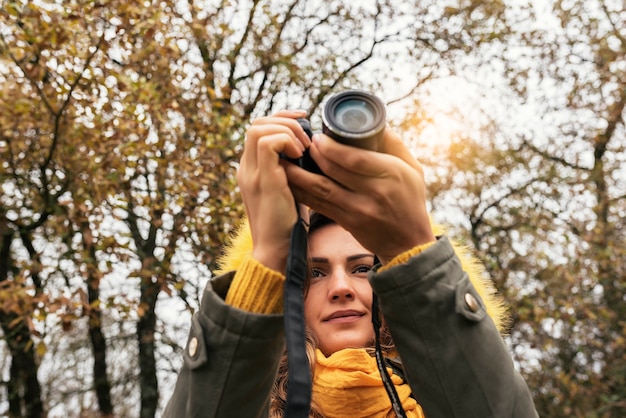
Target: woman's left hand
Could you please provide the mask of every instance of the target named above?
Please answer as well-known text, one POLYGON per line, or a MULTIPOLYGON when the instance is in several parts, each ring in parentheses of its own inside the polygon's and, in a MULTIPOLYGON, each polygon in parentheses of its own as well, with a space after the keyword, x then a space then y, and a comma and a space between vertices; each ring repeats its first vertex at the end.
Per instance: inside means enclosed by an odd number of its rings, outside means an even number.
POLYGON ((310 149, 311 155, 327 177, 310 173, 294 165, 285 168, 290 186, 298 201, 331 218, 351 233, 364 247, 373 252, 385 263, 397 255, 414 247, 435 240, 431 227, 426 205, 426 189, 421 165, 410 153, 396 133, 387 127, 384 133, 382 144, 378 152, 360 149, 341 144, 322 134, 317 134, 310 149))

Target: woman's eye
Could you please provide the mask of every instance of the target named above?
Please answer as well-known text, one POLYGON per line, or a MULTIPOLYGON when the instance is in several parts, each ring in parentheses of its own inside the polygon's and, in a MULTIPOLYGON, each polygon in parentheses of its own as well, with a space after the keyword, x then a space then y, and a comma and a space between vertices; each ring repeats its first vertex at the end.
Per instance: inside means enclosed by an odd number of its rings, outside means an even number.
POLYGON ((359 265, 353 270, 354 274, 367 274, 373 267, 369 265, 359 265))
POLYGON ((310 273, 311 278, 319 278, 324 276, 324 275, 323 271, 319 269, 313 268, 310 273))

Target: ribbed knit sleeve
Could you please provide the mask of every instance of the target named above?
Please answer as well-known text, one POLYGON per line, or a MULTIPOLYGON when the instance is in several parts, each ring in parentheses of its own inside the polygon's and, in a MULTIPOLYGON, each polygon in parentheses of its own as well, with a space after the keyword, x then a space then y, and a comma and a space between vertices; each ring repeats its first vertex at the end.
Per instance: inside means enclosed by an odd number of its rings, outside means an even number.
POLYGON ((419 245, 398 255, 394 258, 388 263, 380 267, 379 271, 383 271, 394 266, 399 265, 405 263, 412 257, 419 254, 429 247, 435 243, 435 241, 419 245))
POLYGON ((225 302, 233 307, 250 312, 265 314, 277 314, 283 312, 283 290, 285 279, 284 275, 274 270, 268 268, 252 258, 248 258, 239 268, 236 272, 229 290, 226 296, 225 302))

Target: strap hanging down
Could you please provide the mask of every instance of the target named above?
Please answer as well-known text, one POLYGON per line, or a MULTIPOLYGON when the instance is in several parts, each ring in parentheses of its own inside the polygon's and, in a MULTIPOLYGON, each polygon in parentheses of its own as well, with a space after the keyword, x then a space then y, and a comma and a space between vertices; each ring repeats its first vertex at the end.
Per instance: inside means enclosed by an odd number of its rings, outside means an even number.
POLYGON ((284 418, 308 418, 310 413, 312 381, 306 349, 303 295, 304 286, 307 275, 307 235, 303 220, 299 218, 292 230, 291 241, 286 270, 286 280, 284 290, 284 311, 285 333, 288 361, 288 377, 286 403, 284 418))
POLYGON ((390 400, 393 410, 398 418, 406 418, 406 414, 404 410, 394 385, 387 371, 385 361, 383 357, 380 341, 380 331, 381 323, 379 313, 378 299, 376 294, 373 294, 372 309, 372 318, 375 334, 375 355, 379 372, 383 381, 383 384, 390 400))

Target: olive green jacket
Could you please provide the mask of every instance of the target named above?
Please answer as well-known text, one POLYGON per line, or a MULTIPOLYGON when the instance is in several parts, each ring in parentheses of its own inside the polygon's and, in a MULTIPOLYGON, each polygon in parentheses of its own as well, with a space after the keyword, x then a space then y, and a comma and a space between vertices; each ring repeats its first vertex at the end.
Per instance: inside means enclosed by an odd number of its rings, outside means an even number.
MULTIPOLYGON (((500 334, 486 310, 483 301, 465 272, 450 242, 444 236, 434 245, 405 263, 371 275, 370 280, 403 363, 406 377, 427 418, 477 418, 538 417, 526 384, 516 370, 500 334)), ((200 310, 194 315, 181 371, 173 394, 162 417, 268 417, 270 393, 284 344, 283 316, 255 314, 236 309, 225 304, 223 300, 234 274, 228 273, 210 281, 205 291, 200 310)))

